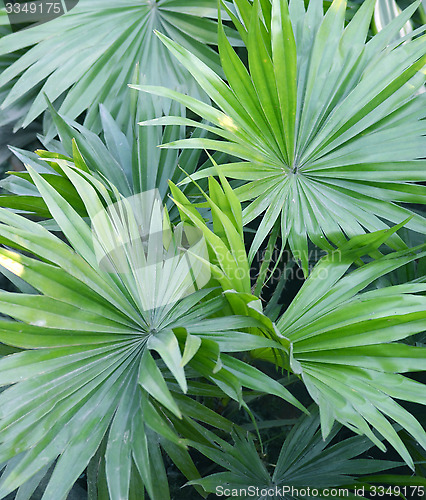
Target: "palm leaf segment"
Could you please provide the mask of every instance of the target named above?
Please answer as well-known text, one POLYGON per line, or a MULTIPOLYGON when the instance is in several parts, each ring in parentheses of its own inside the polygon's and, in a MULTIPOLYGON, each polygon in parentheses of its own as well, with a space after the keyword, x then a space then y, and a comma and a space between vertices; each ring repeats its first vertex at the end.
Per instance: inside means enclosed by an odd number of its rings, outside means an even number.
MULTIPOLYGON (((311 1, 306 12, 303 0, 265 2, 234 0, 241 17, 233 19, 248 49, 248 70, 237 55, 219 25, 219 50, 227 84, 214 71, 182 47, 160 34, 161 39, 170 50, 191 72, 219 109, 207 106, 195 100, 164 88, 140 86, 141 90, 176 99, 213 124, 208 128, 224 140, 190 139, 165 145, 176 148, 204 148, 227 152, 245 161, 221 166, 222 173, 232 178, 250 181, 236 191, 241 201, 253 200, 244 211, 245 224, 265 212, 250 252, 250 259, 276 222, 280 224, 283 239, 288 241, 296 258, 301 259, 305 273, 308 267, 307 239, 324 249, 344 243, 346 237, 387 227, 383 219, 397 224, 411 213, 397 203, 425 203, 425 188, 415 183, 425 180, 424 159, 426 152, 425 123, 425 94, 415 94, 425 83, 426 37, 420 36, 406 43, 391 41, 418 6, 416 2, 366 43, 367 34, 374 7, 374 0, 365 1, 349 24, 344 26, 346 1, 335 0, 324 16, 321 1, 311 1)), ((416 215, 406 227, 424 234, 426 230, 426 220, 416 215)), ((389 243, 396 248, 403 248, 402 242, 395 236, 389 243)), ((198 173, 195 179, 213 172, 198 173)), ((169 123, 164 117, 160 123, 169 123)))
POLYGON ((26 53, 0 75, 0 88, 21 74, 2 104, 3 109, 7 108, 29 91, 42 85, 23 123, 24 128, 46 109, 45 93, 52 102, 69 90, 60 107, 61 112, 73 119, 88 109, 86 124, 90 127, 98 117, 98 104, 103 103, 122 120, 126 119, 122 106, 127 94, 127 85, 136 76, 140 82, 163 84, 167 82, 172 88, 186 89, 195 96, 201 97, 202 93, 188 72, 172 60, 168 52, 153 34, 154 29, 159 30, 188 47, 202 59, 218 69, 218 57, 216 52, 206 44, 217 44, 216 29, 217 5, 215 0, 202 0, 197 2, 174 0, 122 0, 118 1, 84 0, 65 15, 47 23, 4 37, 0 41, 0 55, 12 53, 24 48, 28 48, 26 53))
MULTIPOLYGON (((19 101, 1 113, 0 120, 0 132, 2 139, 2 143, 0 146, 0 165, 6 162, 11 154, 7 146, 11 144, 18 147, 22 147, 34 141, 34 137, 37 132, 39 127, 35 124, 28 129, 17 134, 12 134, 14 126, 18 127, 20 122, 29 110, 29 103, 19 101)), ((11 29, 9 25, 8 17, 4 8, 3 0, 0 0, 0 39, 11 34, 11 29)), ((0 56, 0 75, 12 64, 18 59, 21 54, 17 53, 0 56)), ((11 81, 0 90, 0 102, 3 102, 16 80, 11 81)))
MULTIPOLYGON (((220 296, 209 300, 209 288, 192 293, 198 261, 189 270, 182 255, 179 227, 172 231, 158 199, 147 206, 124 199, 115 207, 104 185, 89 175, 63 163, 62 168, 81 196, 91 221, 92 229, 42 176, 29 166, 28 170, 54 218, 74 250, 38 224, 4 209, 0 210, 0 238, 5 245, 34 254, 35 259, 7 249, 0 249, 1 264, 33 287, 34 294, 1 292, 0 311, 16 320, 1 320, 0 342, 28 350, 2 358, 0 362, 0 384, 7 387, 0 395, 0 418, 1 436, 0 463, 6 466, 0 481, 0 498, 19 487, 21 498, 28 498, 50 466, 54 468, 43 498, 65 499, 70 488, 92 459, 103 465, 104 473, 96 473, 97 464, 90 467, 92 476, 105 478, 111 498, 129 498, 129 488, 143 484, 153 500, 169 499, 166 475, 162 464, 159 440, 190 480, 198 474, 175 427, 190 434, 195 425, 193 418, 219 426, 229 425, 227 420, 202 407, 182 393, 191 392, 191 381, 186 378, 185 365, 197 375, 218 386, 219 393, 237 400, 243 405, 242 386, 270 392, 299 404, 284 387, 254 368, 221 352, 234 350, 224 332, 235 338, 245 338, 237 347, 238 351, 277 345, 272 340, 240 331, 246 328, 265 328, 255 317, 219 317, 225 300, 220 296), (136 229, 138 225, 149 229, 149 236, 144 239, 136 229), (113 254, 112 241, 120 245, 118 254, 113 254)), ((198 238, 189 244, 193 254, 203 256, 198 238)))

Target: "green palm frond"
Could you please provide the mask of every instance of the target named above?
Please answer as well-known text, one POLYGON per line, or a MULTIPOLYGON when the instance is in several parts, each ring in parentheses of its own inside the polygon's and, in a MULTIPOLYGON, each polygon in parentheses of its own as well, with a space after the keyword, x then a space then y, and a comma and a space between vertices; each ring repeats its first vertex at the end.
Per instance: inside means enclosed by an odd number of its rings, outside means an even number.
MULTIPOLYGON (((318 412, 315 408, 310 408, 311 415, 301 417, 288 434, 283 444, 278 457, 274 462, 274 472, 270 474, 266 463, 260 457, 252 439, 243 435, 234 434, 235 443, 233 446, 227 443, 217 450, 200 447, 200 451, 204 452, 219 465, 227 469, 227 472, 219 472, 201 479, 193 480, 190 484, 202 485, 206 492, 215 493, 218 486, 243 493, 234 498, 253 498, 260 500, 266 498, 260 493, 263 489, 282 493, 271 497, 277 500, 286 499, 304 499, 307 488, 317 492, 317 496, 310 494, 308 498, 321 498, 321 493, 324 488, 346 487, 351 490, 365 483, 363 475, 379 472, 401 466, 399 462, 363 458, 359 457, 373 446, 372 442, 363 436, 358 436, 341 439, 336 438, 341 427, 337 423, 327 438, 323 439, 320 430, 320 420, 318 412), (244 495, 244 488, 250 494, 249 486, 257 490, 258 494, 244 495), (360 483, 354 478, 359 477, 360 483), (299 490, 301 495, 296 494, 299 490)), ((348 494, 345 498, 357 498, 348 494)))
POLYGON ((0 75, 0 87, 3 87, 16 77, 20 76, 2 103, 2 109, 6 109, 28 92, 42 85, 29 110, 22 125, 26 127, 47 108, 44 93, 53 101, 64 96, 59 110, 73 120, 87 109, 86 125, 91 126, 98 121, 98 103, 104 103, 119 120, 125 119, 122 108, 126 95, 126 85, 132 81, 135 71, 140 82, 162 84, 168 83, 172 88, 183 89, 202 99, 202 93, 188 72, 172 60, 168 52, 153 33, 154 29, 161 31, 195 52, 200 58, 218 68, 218 54, 208 45, 217 43, 216 31, 217 5, 216 0, 201 0, 195 4, 191 1, 171 0, 122 0, 118 1, 84 0, 64 15, 49 22, 10 35, 0 40, 0 54, 8 54, 26 48, 26 53, 0 75))
MULTIPOLYGON (((284 349, 285 355, 277 356, 277 352, 268 348, 252 351, 253 356, 277 364, 299 376, 313 399, 320 406, 323 437, 327 438, 336 420, 358 433, 367 435, 381 450, 386 449, 369 425, 394 447, 409 466, 413 468, 412 458, 386 416, 398 423, 426 449, 426 434, 419 422, 393 399, 426 404, 426 386, 402 376, 401 373, 425 370, 426 349, 410 346, 400 341, 426 330, 426 285, 420 280, 393 286, 369 289, 370 285, 391 272, 415 261, 421 266, 426 254, 423 245, 382 256, 378 250, 401 226, 355 237, 321 259, 275 326, 264 316, 260 302, 244 289, 249 267, 245 251, 239 247, 239 235, 230 221, 237 217, 241 207, 227 181, 219 170, 222 186, 226 189, 228 204, 221 199, 224 195, 218 183, 211 183, 211 192, 224 212, 220 216, 221 225, 217 224, 213 232, 175 186, 171 192, 181 212, 205 235, 207 243, 214 252, 210 265, 222 287, 235 313, 247 315, 249 310, 255 308, 265 325, 270 322, 269 331, 278 330, 278 338, 284 349), (377 255, 377 259, 347 273, 355 262, 359 265, 364 255, 377 255), (243 279, 230 279, 238 274, 238 268, 243 279)), ((220 210, 208 195, 204 195, 213 213, 220 210)))
POLYGON ((203 379, 218 392, 245 407, 241 387, 272 393, 303 408, 281 384, 258 370, 226 353, 268 347, 281 350, 276 341, 264 335, 248 333, 268 327, 254 316, 222 316, 227 300, 220 295, 212 296, 209 288, 195 290, 206 283, 203 262, 207 260, 202 239, 181 224, 172 228, 159 197, 145 193, 145 197, 124 198, 115 190, 118 202, 114 203, 104 185, 95 178, 63 161, 61 167, 83 200, 90 226, 44 178, 27 164, 27 169, 56 222, 71 247, 38 224, 4 209, 0 210, 0 238, 2 243, 18 250, 0 249, 0 264, 33 287, 34 293, 0 293, 0 312, 11 317, 0 321, 0 342, 25 350, 0 359, 0 384, 7 388, 0 394, 1 462, 5 467, 0 482, 0 498, 18 488, 21 495, 37 485, 50 468, 54 467, 43 497, 65 499, 73 484, 89 464, 91 478, 107 489, 111 498, 129 498, 135 484, 143 484, 152 500, 164 500, 170 498, 159 444, 190 480, 200 477, 185 447, 199 433, 196 420, 230 430, 231 423, 192 399, 192 378, 203 379))
MULTIPOLYGON (((315 267, 300 291, 277 323, 278 330, 292 343, 291 370, 302 378, 310 394, 320 408, 323 437, 328 436, 335 419, 358 433, 367 435, 380 449, 386 449, 369 426, 377 431, 394 447, 409 466, 413 468, 413 462, 405 446, 386 417, 398 423, 412 435, 422 447, 426 448, 426 433, 417 420, 394 399, 426 404, 426 386, 401 375, 401 373, 425 370, 426 349, 398 342, 426 329, 426 287, 424 283, 410 283, 363 291, 369 285, 380 277, 426 254, 424 250, 419 253, 413 250, 396 252, 377 259, 345 275, 354 260, 384 242, 386 231, 353 238, 346 245, 324 257, 315 267)), ((272 360, 273 356, 261 351, 257 355, 272 360)))
MULTIPOLYGON (((243 159, 239 162, 220 166, 223 175, 248 182, 237 190, 240 201, 251 201, 242 214, 245 224, 264 213, 250 252, 250 260, 278 220, 283 240, 288 242, 296 258, 301 260, 305 274, 308 269, 308 239, 321 248, 328 249, 343 244, 347 237, 386 228, 388 223, 399 223, 412 213, 399 203, 425 203, 425 187, 416 183, 425 180, 426 144, 424 114, 426 96, 418 93, 425 83, 426 37, 420 27, 414 39, 391 42, 419 5, 418 0, 370 40, 365 42, 376 1, 365 1, 345 28, 345 0, 335 0, 324 16, 321 1, 311 1, 306 11, 302 0, 292 1, 290 7, 285 0, 267 2, 235 0, 240 16, 233 19, 247 47, 248 70, 236 53, 219 24, 219 50, 227 84, 215 71, 181 46, 159 33, 160 39, 191 73, 218 107, 212 107, 164 87, 142 85, 135 88, 176 100, 212 123, 206 128, 224 140, 192 138, 167 144, 167 148, 203 148, 225 152, 243 159)), ((426 220, 416 214, 406 227, 422 234, 426 234, 426 220)), ((404 248, 403 242, 395 236, 389 243, 396 249, 404 248)), ((168 117, 144 123, 168 124, 168 117)), ((195 179, 215 173, 208 170, 195 175, 195 179)))
MULTIPOLYGON (((85 215, 86 211, 72 184, 56 162, 57 159, 66 160, 69 164, 92 174, 109 190, 110 196, 114 197, 110 187, 110 182, 117 188, 121 195, 126 197, 156 189, 168 209, 172 222, 177 217, 177 209, 168 196, 168 180, 178 183, 204 165, 200 161, 201 150, 186 150, 180 154, 176 151, 159 149, 158 146, 164 141, 185 138, 188 128, 176 126, 141 128, 136 124, 142 119, 156 115, 151 97, 132 90, 131 101, 127 107, 127 118, 125 123, 121 125, 113 118, 105 106, 100 105, 101 134, 97 134, 82 125, 58 114, 51 105, 50 109, 60 141, 39 137, 48 151, 37 150, 36 154, 19 149, 11 148, 22 164, 29 164, 49 182, 60 194, 66 198, 81 215, 85 215)), ((13 194, 0 195, 0 206, 11 208, 43 217, 52 217, 47 207, 28 172, 11 172, 12 175, 1 181, 1 187, 13 194)), ((193 189, 193 185, 187 185, 182 190, 189 195, 193 189)), ((193 136, 205 136, 205 131, 195 130, 193 136)), ((219 162, 225 156, 219 153, 215 156, 219 162)), ((174 102, 171 109, 178 113, 178 107, 174 102)))

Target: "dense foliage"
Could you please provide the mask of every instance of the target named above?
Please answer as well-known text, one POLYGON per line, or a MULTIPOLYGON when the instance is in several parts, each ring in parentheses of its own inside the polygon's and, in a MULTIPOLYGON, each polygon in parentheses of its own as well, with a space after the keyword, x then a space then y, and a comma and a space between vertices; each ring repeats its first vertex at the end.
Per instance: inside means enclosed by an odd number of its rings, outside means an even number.
POLYGON ((32 26, 9 27, 5 8, 0 10, 0 128, 16 159, 1 151, 0 160, 10 170, 0 184, 0 268, 6 284, 0 292, 0 498, 59 500, 73 496, 95 500, 159 500, 206 497, 208 493, 246 498, 248 487, 257 488, 257 498, 320 498, 324 489, 345 488, 352 499, 378 484, 420 495, 425 487, 426 435, 424 428, 426 301, 426 136, 425 120, 426 40, 422 1, 411 2, 403 12, 393 0, 355 2, 311 0, 234 0, 230 2, 179 0, 80 0, 76 7, 56 19, 32 26), (264 491, 294 488, 272 496, 264 491), (38 140, 43 145, 33 153, 30 145, 38 140))

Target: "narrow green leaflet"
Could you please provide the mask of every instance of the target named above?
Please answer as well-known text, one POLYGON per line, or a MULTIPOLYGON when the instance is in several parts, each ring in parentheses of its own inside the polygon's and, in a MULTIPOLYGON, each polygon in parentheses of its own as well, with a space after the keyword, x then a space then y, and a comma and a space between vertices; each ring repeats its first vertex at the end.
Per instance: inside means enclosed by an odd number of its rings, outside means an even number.
MULTIPOLYGON (((378 0, 375 5, 374 20, 374 27, 377 32, 383 29, 389 22, 400 14, 401 10, 395 0, 378 0)), ((413 25, 409 20, 400 31, 399 35, 402 37, 412 32, 413 30, 413 25)))
POLYGON ((215 278, 220 282, 223 290, 234 290, 244 293, 250 293, 250 276, 249 265, 245 248, 242 230, 242 214, 241 205, 225 177, 219 173, 221 181, 220 185, 213 177, 209 177, 209 195, 202 193, 211 212, 213 226, 211 230, 199 213, 177 186, 171 182, 170 186, 173 199, 181 214, 182 219, 190 221, 203 235, 210 250, 210 260, 209 265, 215 278))

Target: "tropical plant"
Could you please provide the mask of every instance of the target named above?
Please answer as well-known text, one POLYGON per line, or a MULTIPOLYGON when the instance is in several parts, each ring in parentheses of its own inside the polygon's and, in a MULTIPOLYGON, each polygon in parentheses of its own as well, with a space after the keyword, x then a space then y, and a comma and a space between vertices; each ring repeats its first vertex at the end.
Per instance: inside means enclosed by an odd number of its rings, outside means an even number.
MULTIPOLYGON (((21 74, 2 104, 2 109, 6 109, 30 91, 42 85, 21 125, 26 127, 47 108, 45 93, 52 102, 61 99, 60 111, 73 120, 87 110, 85 122, 89 127, 98 121, 99 102, 103 104, 120 120, 126 120, 123 104, 127 95, 126 86, 135 77, 145 83, 168 84, 173 88, 184 89, 200 98, 203 94, 185 69, 175 64, 166 50, 153 34, 154 29, 162 31, 192 50, 202 59, 219 69, 217 53, 207 44, 215 44, 217 40, 216 33, 217 4, 215 0, 200 0, 195 5, 192 1, 170 0, 117 1, 83 0, 64 15, 44 24, 40 24, 0 39, 0 54, 10 54, 27 47, 26 53, 0 75, 0 88, 21 74)), ((238 39, 234 36, 233 41, 238 44, 238 39)))
MULTIPOLYGON (((167 488, 154 487, 152 467, 159 467, 158 433, 164 448, 189 444, 201 450, 210 443, 195 442, 191 412, 190 385, 183 368, 187 363, 194 376, 217 384, 223 394, 245 406, 240 386, 276 395, 303 408, 280 383, 225 352, 252 351, 252 355, 278 363, 301 377, 320 408, 323 435, 329 437, 335 418, 383 448, 383 444, 369 428, 366 420, 395 447, 409 465, 414 465, 400 438, 380 412, 399 422, 422 444, 424 435, 415 419, 393 401, 392 397, 424 403, 424 386, 393 372, 423 369, 425 350, 398 343, 382 344, 424 330, 426 309, 423 297, 414 295, 425 290, 424 285, 401 285, 363 294, 356 293, 374 279, 416 258, 414 250, 387 255, 341 278, 354 259, 379 247, 389 236, 389 230, 359 237, 322 259, 275 328, 246 289, 235 269, 244 269, 233 226, 238 226, 242 210, 223 177, 223 187, 210 185, 211 198, 207 198, 216 222, 214 233, 182 203, 177 202, 181 212, 199 228, 219 263, 209 266, 226 293, 207 300, 211 289, 192 290, 197 264, 208 264, 208 254, 195 249, 191 275, 179 248, 179 238, 162 240, 169 223, 163 217, 159 198, 146 221, 137 221, 138 213, 148 213, 142 202, 138 205, 116 195, 119 205, 114 204, 105 187, 95 178, 58 160, 65 175, 70 179, 86 207, 92 229, 43 177, 27 166, 31 176, 54 217, 73 249, 36 223, 2 209, 0 232, 3 243, 37 256, 41 261, 4 248, 0 263, 34 288, 33 295, 2 292, 0 310, 19 321, 2 320, 0 337, 3 343, 27 350, 1 360, 2 385, 13 385, 2 393, 2 461, 7 463, 0 490, 3 496, 17 487, 31 491, 60 455, 45 493, 47 499, 52 491, 62 499, 95 453, 105 470, 99 481, 105 480, 111 499, 129 495, 130 481, 142 481, 151 498, 167 498, 167 488), (148 226, 149 236, 145 247, 136 230, 148 226), (353 396, 343 384, 346 378, 357 391, 353 396), (228 203, 222 210, 217 207, 226 192, 228 203), (224 301, 228 300, 234 315, 220 316, 228 310, 224 301), (145 453, 136 444, 143 438, 148 446, 145 453), (177 384, 173 386, 165 373, 170 373, 177 384), (117 459, 123 461, 117 475, 117 459), (232 256, 224 255, 228 244, 232 256), (156 362, 150 351, 160 354, 156 362), (186 430, 177 421, 184 418, 186 430), (158 245, 165 245, 163 252, 158 253, 158 245), (128 242, 120 250, 118 243, 128 242), (371 332, 380 332, 374 340, 371 332), (128 433, 128 441, 119 438, 128 433)), ((225 425, 221 417, 198 409, 193 417, 210 424, 225 425)), ((188 452, 179 464, 191 480, 197 478, 188 452)))
MULTIPOLYGON (((186 128, 177 126, 142 128, 137 125, 140 120, 155 115, 154 103, 150 97, 142 98, 133 92, 127 106, 127 121, 120 126, 105 106, 100 105, 101 134, 97 134, 80 124, 60 115, 51 107, 51 112, 56 130, 60 138, 60 142, 39 136, 47 150, 39 150, 34 153, 15 148, 11 148, 19 160, 24 164, 29 164, 57 189, 82 214, 86 213, 84 207, 75 195, 75 190, 69 180, 55 164, 56 159, 66 160, 70 164, 91 173, 108 188, 111 181, 121 194, 126 197, 154 189, 158 190, 163 202, 168 206, 172 220, 176 211, 168 196, 168 181, 180 182, 188 174, 192 174, 198 167, 201 151, 185 151, 180 154, 176 151, 162 151, 158 147, 162 142, 186 137, 186 128), (185 165, 185 172, 181 169, 177 165, 185 165)), ((45 217, 51 217, 48 209, 28 172, 8 172, 12 174, 1 182, 1 186, 12 194, 0 195, 0 205, 45 217)), ((188 184, 186 191, 190 191, 192 186, 188 184)))
POLYGON ((0 271, 10 282, 0 295, 0 499, 40 500, 81 498, 74 484, 86 486, 88 500, 194 500, 235 487, 232 497, 247 498, 246 489, 258 487, 257 500, 271 498, 262 488, 295 488, 272 498, 321 498, 326 488, 344 488, 349 498, 362 498, 374 484, 425 487, 426 432, 423 428, 426 401, 425 368, 426 301, 425 186, 425 38, 418 1, 408 6, 389 0, 343 1, 234 0, 230 2, 174 0, 105 2, 82 0, 62 17, 0 37, 0 97, 7 112, 1 119, 10 125, 11 109, 28 128, 43 114, 42 150, 11 149, 26 168, 1 180, 0 211, 0 271), (395 15, 386 18, 385 7, 392 7, 395 15))
MULTIPOLYGON (((311 1, 306 12, 302 0, 289 3, 234 0, 240 16, 232 19, 247 47, 248 70, 232 48, 219 22, 219 52, 227 83, 209 66, 183 47, 160 33, 159 38, 189 71, 219 108, 206 105, 168 88, 143 85, 135 88, 176 100, 213 124, 207 125, 184 119, 161 117, 144 125, 178 123, 205 128, 225 140, 191 138, 163 145, 170 148, 204 148, 229 153, 245 161, 221 165, 221 171, 229 177, 249 182, 237 189, 240 201, 251 201, 244 211, 244 225, 264 213, 250 251, 250 261, 275 224, 280 225, 282 240, 288 242, 296 258, 300 259, 306 276, 308 272, 308 238, 319 247, 328 250, 343 243, 346 237, 387 227, 386 220, 397 224, 412 213, 398 203, 425 203, 425 187, 415 183, 424 180, 424 162, 426 142, 424 124, 425 95, 417 93, 424 84, 426 76, 424 70, 426 37, 418 30, 414 39, 391 42, 419 5, 416 1, 370 40, 366 39, 376 0, 365 1, 345 28, 345 1, 335 0, 324 16, 321 1, 311 1)), ((407 224, 408 228, 426 234, 426 219, 417 214, 407 224)), ((394 249, 404 249, 404 244, 396 235, 389 242, 394 249)), ((213 173, 207 170, 192 178, 196 179, 213 173)))
MULTIPOLYGON (((331 443, 338 433, 340 426, 336 425, 326 440, 323 440, 319 429, 320 421, 317 410, 311 408, 311 415, 302 417, 287 435, 274 465, 274 471, 271 476, 267 468, 260 458, 253 440, 245 435, 234 434, 234 445, 224 442, 215 449, 200 447, 213 460, 223 466, 227 471, 191 481, 191 484, 202 485, 205 490, 212 493, 219 491, 218 488, 240 491, 250 485, 255 493, 257 488, 258 495, 252 494, 251 497, 260 500, 266 497, 259 492, 266 491, 281 493, 274 496, 268 494, 268 498, 281 499, 292 499, 306 498, 307 495, 291 494, 292 488, 296 491, 313 491, 317 494, 307 496, 311 498, 321 498, 322 489, 350 485, 351 489, 357 488, 356 476, 361 476, 359 486, 368 482, 366 475, 398 467, 401 463, 384 460, 364 460, 356 457, 372 447, 371 441, 361 436, 351 437, 335 443, 331 443)), ((234 498, 247 498, 248 495, 233 495, 234 498)), ((348 494, 345 498, 357 498, 357 496, 348 494)))
MULTIPOLYGON (((27 166, 36 185, 72 248, 37 224, 4 209, 0 211, 2 243, 34 254, 33 258, 5 249, 1 250, 1 264, 34 288, 34 294, 1 292, 0 311, 19 321, 1 320, 0 336, 2 342, 25 350, 0 361, 1 385, 10 387, 0 394, 2 439, 0 461, 6 466, 0 484, 0 498, 19 487, 21 496, 30 494, 51 466, 57 461, 44 497, 66 498, 70 488, 98 450, 105 469, 105 478, 111 498, 128 498, 130 482, 142 483, 152 499, 168 499, 167 480, 160 487, 152 474, 166 478, 160 467, 159 435, 168 441, 164 445, 191 480, 197 472, 185 448, 185 439, 177 434, 172 421, 184 418, 189 440, 192 416, 213 425, 230 427, 226 420, 198 407, 185 393, 192 392, 184 370, 186 364, 192 369, 191 378, 204 377, 219 388, 221 393, 245 406, 240 386, 272 393, 304 408, 281 384, 247 364, 222 353, 271 346, 279 350, 279 344, 261 335, 254 335, 240 330, 248 327, 264 330, 266 325, 254 317, 237 315, 214 318, 224 307, 225 298, 220 296, 207 300, 211 289, 193 290, 197 262, 188 264, 180 249, 181 229, 172 230, 158 200, 151 204, 151 214, 147 217, 145 207, 123 199, 115 207, 103 185, 88 175, 63 165, 63 170, 80 194, 91 220, 92 229, 43 177, 27 166), (145 248, 137 229, 142 221, 135 219, 142 210, 149 237, 145 248), (171 374, 177 384, 173 391, 169 389, 162 371, 171 374), (152 353, 160 354, 156 362, 152 353), (164 234, 171 234, 163 243, 164 234)), ((190 248, 199 258, 203 258, 199 240, 190 248)))

